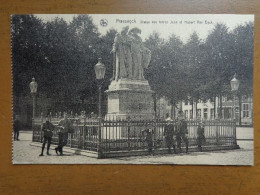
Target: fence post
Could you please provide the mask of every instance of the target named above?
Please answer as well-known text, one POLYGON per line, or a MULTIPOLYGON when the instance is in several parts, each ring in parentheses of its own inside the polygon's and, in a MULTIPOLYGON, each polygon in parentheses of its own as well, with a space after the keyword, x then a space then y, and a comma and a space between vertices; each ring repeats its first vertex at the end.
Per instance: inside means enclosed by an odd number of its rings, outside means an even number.
POLYGON ((153 140, 152 138, 153 142, 153 152, 155 153, 156 148, 157 149, 156 134, 156 119, 154 118, 152 126, 153 126, 153 130, 151 131, 153 131, 152 136, 153 134, 153 140))
POLYGON ((41 128, 43 124, 43 113, 41 113, 41 121, 40 134, 40 140, 41 144, 43 141, 42 137, 43 139, 43 133, 41 129, 41 128))
POLYGON ((32 140, 34 143, 35 139, 35 135, 34 122, 34 118, 32 118, 32 140))
POLYGON ((84 117, 83 131, 82 133, 83 135, 82 143, 83 141, 82 145, 82 149, 85 149, 85 143, 86 129, 86 117, 84 117))
POLYGON ((216 127, 216 144, 219 145, 219 123, 221 125, 221 121, 220 123, 217 122, 215 123, 216 127))
POLYGON ((98 117, 98 140, 97 145, 98 159, 102 158, 102 154, 101 141, 102 141, 101 136, 101 127, 102 123, 101 125, 102 121, 102 118, 100 117, 98 117))
POLYGON ((72 135, 73 134, 69 133, 70 146, 71 149, 72 147, 72 135))
POLYGON ((233 122, 233 141, 234 145, 238 146, 237 145, 236 134, 236 119, 234 119, 233 122))
POLYGON ((130 152, 130 117, 127 117, 127 137, 128 149, 130 152))

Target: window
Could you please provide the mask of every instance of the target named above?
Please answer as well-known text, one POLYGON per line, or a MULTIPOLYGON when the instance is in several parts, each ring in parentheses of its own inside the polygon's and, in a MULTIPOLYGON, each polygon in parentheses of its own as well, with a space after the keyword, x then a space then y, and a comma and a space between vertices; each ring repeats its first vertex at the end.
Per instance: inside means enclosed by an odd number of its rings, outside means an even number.
POLYGON ((188 110, 185 110, 185 118, 188 118, 188 110))
POLYGON ((227 97, 227 101, 233 101, 233 99, 232 95, 228 95, 227 97))
POLYGON ((201 109, 197 109, 197 118, 201 118, 201 109))
POLYGON ((202 118, 207 119, 208 111, 208 109, 206 108, 204 108, 203 115, 204 117, 202 118))
POLYGON ((243 118, 248 118, 249 116, 249 104, 247 103, 245 104, 243 104, 243 118))
POLYGON ((193 117, 193 113, 191 112, 194 110, 190 110, 190 119, 194 118, 193 117))
POLYGON ((210 118, 213 119, 214 119, 214 108, 211 108, 210 111, 210 118))

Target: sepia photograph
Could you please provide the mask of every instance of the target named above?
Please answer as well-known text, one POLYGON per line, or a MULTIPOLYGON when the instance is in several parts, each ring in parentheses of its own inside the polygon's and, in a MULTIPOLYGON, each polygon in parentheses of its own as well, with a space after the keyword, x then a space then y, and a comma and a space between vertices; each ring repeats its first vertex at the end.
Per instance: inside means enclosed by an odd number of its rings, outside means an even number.
POLYGON ((216 14, 45 14, 11 15, 11 32, 13 95, 13 133, 12 164, 161 164, 184 165, 254 165, 253 80, 254 50, 254 15, 216 14))

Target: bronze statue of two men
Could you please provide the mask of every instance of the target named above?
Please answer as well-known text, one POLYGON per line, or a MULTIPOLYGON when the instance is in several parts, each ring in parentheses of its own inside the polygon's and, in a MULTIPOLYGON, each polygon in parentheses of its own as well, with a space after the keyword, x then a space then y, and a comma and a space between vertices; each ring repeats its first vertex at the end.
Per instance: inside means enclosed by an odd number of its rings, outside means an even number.
POLYGON ((112 80, 117 80, 122 78, 138 80, 144 80, 143 71, 149 65, 151 57, 151 51, 144 46, 141 37, 138 35, 141 34, 141 30, 137 28, 132 28, 130 31, 128 25, 122 29, 121 33, 118 33, 115 38, 112 50, 114 60, 113 71, 113 76, 112 80))

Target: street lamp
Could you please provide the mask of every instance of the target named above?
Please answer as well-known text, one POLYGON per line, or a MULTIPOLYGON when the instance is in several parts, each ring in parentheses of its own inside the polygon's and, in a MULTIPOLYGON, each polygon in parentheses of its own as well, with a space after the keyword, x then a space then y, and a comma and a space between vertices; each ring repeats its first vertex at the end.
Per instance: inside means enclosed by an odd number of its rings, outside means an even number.
POLYGON ((101 112, 101 90, 104 77, 105 73, 105 69, 106 69, 104 64, 100 61, 103 59, 99 58, 98 61, 98 62, 95 66, 94 68, 96 76, 97 82, 98 80, 99 96, 99 103, 98 116, 100 119, 102 115, 101 112))
POLYGON ((236 110, 235 97, 236 97, 240 82, 236 77, 237 77, 237 75, 236 73, 233 77, 233 78, 230 82, 231 86, 231 90, 233 94, 233 117, 234 121, 236 119, 236 115, 235 114, 236 110))
POLYGON ((101 142, 101 122, 102 118, 101 109, 101 90, 104 77, 105 73, 105 65, 100 61, 103 59, 99 58, 97 63, 94 68, 96 76, 97 82, 98 80, 99 96, 99 100, 98 115, 98 119, 99 123, 98 128, 98 145, 97 143, 98 158, 101 158, 102 156, 101 142))
POLYGON ((35 113, 36 105, 36 97, 38 85, 36 81, 35 82, 35 78, 32 78, 32 81, 29 85, 30 89, 33 99, 33 118, 32 116, 33 120, 35 117, 35 115, 36 111, 35 113))

